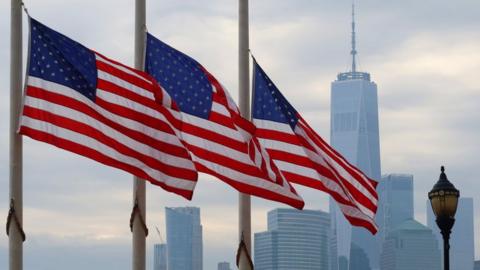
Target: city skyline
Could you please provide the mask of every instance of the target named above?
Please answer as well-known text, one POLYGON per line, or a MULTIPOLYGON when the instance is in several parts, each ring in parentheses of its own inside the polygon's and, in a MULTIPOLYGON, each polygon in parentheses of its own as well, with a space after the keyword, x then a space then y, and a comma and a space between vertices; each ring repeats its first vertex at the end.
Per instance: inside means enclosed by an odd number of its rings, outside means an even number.
MULTIPOLYGON (((454 3, 443 1, 408 1, 385 3, 369 0, 357 4, 360 55, 359 64, 361 69, 371 72, 380 87, 379 98, 382 168, 384 172, 406 172, 415 175, 414 198, 415 218, 425 224, 426 219, 425 202, 427 193, 437 180, 440 165, 445 165, 449 178, 461 192, 461 196, 474 197, 476 259, 480 259, 479 216, 479 190, 475 173, 480 154, 478 140, 479 128, 476 124, 480 116, 478 83, 475 79, 479 69, 480 55, 477 49, 480 45, 478 11, 480 4, 474 1, 458 1, 454 3)), ((131 209, 131 176, 26 138, 24 148, 25 226, 27 240, 25 247, 26 268, 43 267, 52 270, 56 256, 61 256, 68 266, 85 267, 85 257, 90 258, 101 269, 129 269, 131 234, 127 225, 131 209)), ((275 80, 276 85, 325 140, 329 140, 329 84, 337 72, 348 68, 350 1, 337 1, 333 3, 277 1, 251 1, 251 49, 275 80), (283 10, 292 10, 287 14, 281 14, 283 10)), ((236 100, 237 4, 230 1, 212 1, 212 5, 202 5, 195 1, 148 1, 148 28, 174 46, 195 57, 219 78, 236 100), (200 38, 200 31, 208 38, 200 38)), ((65 2, 48 1, 27 1, 26 5, 33 16, 92 47, 128 64, 133 63, 133 4, 129 1, 65 2), (104 14, 113 4, 116 12, 104 14), (69 16, 57 16, 61 12, 69 16)), ((237 239, 237 192, 212 177, 202 175, 191 203, 147 184, 147 224, 150 230, 164 221, 163 206, 201 206, 204 229, 205 253, 213 255, 205 263, 205 268, 213 269, 218 261, 234 261, 237 239)), ((0 147, 8 149, 8 38, 0 40, 0 56, 4 64, 0 66, 0 147)), ((260 231, 266 229, 265 212, 283 205, 253 198, 252 211, 252 231, 260 231)), ((328 197, 317 191, 297 188, 306 200, 306 209, 328 210, 328 197)), ((3 150, 0 159, 0 186, 8 187, 8 153, 3 150)), ((0 34, 8 37, 8 1, 0 3, 0 34)), ((5 266, 7 253, 7 237, 3 233, 0 237, 0 264, 5 266)), ((8 213, 8 188, 0 189, 0 213, 8 213)), ((153 245, 157 238, 152 234, 147 239, 147 262, 152 263, 153 245)), ((65 269, 65 265, 58 264, 59 269, 65 269)))

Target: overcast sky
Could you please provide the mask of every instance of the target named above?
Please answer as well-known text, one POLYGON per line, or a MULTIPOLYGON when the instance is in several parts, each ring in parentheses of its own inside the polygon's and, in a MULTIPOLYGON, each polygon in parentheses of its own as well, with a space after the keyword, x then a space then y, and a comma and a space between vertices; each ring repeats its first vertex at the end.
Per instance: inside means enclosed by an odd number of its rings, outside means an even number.
MULTIPOLYGON (((480 258, 480 99, 480 21, 479 17, 480 1, 468 0, 422 0, 388 1, 358 0, 357 5, 358 52, 361 71, 369 71, 378 86, 382 173, 409 173, 414 175, 416 218, 424 224, 427 193, 438 178, 440 165, 445 165, 448 177, 461 192, 462 197, 474 197, 476 257, 480 258)), ((42 143, 25 138, 24 145, 24 226, 28 238, 24 246, 25 269, 131 269, 131 234, 128 227, 132 193, 132 176, 42 143)), ((258 61, 292 104, 325 139, 329 139, 330 84, 338 73, 349 70, 350 1, 282 0, 257 0, 250 3, 250 46, 258 61)), ((159 38, 197 59, 223 83, 235 98, 238 94, 237 29, 237 0, 159 0, 146 2, 148 30, 159 38)), ((126 64, 133 64, 134 1, 44 0, 25 0, 31 16, 91 48, 126 64)), ((157 225, 164 235, 164 206, 200 206, 204 234, 204 270, 216 269, 216 262, 227 260, 233 265, 237 242, 237 194, 233 189, 212 177, 201 175, 192 202, 147 184, 147 223, 150 229, 147 250, 148 270, 152 263, 153 244, 160 241, 154 229, 157 225)), ((9 0, 0 2, 0 86, 0 221, 6 219, 8 208, 9 30, 9 0)), ((252 208, 252 225, 254 233, 266 229, 266 211, 283 205, 254 198, 252 208)), ((328 210, 327 196, 322 193, 298 187, 306 202, 306 208, 328 210)), ((0 234, 0 269, 7 268, 8 240, 3 230, 0 234)), ((24 33, 26 37, 27 24, 24 18, 24 33)), ((23 47, 26 52, 27 45, 25 37, 23 47)))

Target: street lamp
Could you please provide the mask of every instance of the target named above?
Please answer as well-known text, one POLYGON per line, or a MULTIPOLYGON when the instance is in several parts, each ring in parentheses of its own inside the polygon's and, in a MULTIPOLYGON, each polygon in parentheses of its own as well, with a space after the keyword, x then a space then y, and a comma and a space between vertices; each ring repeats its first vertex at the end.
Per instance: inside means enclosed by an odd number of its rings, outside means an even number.
POLYGON ((455 221, 454 217, 457 209, 458 200, 460 193, 448 179, 444 171, 445 171, 444 166, 441 166, 441 173, 438 182, 434 185, 432 189, 428 194, 432 209, 436 217, 436 222, 442 234, 444 242, 444 270, 449 270, 449 241, 451 230, 455 221))

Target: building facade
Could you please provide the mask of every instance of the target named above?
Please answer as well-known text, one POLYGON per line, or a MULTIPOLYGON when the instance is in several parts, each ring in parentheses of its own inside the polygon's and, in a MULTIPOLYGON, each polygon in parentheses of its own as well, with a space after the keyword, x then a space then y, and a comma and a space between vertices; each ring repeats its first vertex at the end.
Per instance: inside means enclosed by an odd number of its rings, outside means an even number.
POLYGON ((474 270, 480 270, 480 260, 478 260, 474 262, 474 270))
POLYGON ((377 242, 380 252, 384 240, 391 230, 407 220, 414 219, 413 179, 413 175, 407 174, 387 174, 382 176, 382 180, 377 187, 378 197, 379 195, 378 207, 376 219, 379 230, 377 238, 377 242))
POLYGON ((154 247, 154 260, 153 269, 156 270, 167 270, 167 245, 165 244, 155 244, 154 247))
POLYGON ((202 232, 202 227, 200 219, 200 209, 196 207, 180 207, 172 208, 166 207, 166 222, 167 244, 167 261, 168 269, 181 270, 203 270, 203 255, 202 232))
POLYGON ((441 270, 441 259, 440 250, 432 230, 416 221, 412 219, 404 222, 389 232, 383 244, 382 252, 380 258, 380 270, 441 270))
POLYGON ((352 243, 350 256, 349 269, 362 270, 371 270, 370 263, 367 255, 364 251, 363 249, 359 248, 356 244, 352 243))
POLYGON ((226 262, 220 262, 219 264, 218 262, 217 269, 218 270, 231 270, 230 265, 230 263, 226 262))
POLYGON ((276 209, 268 212, 268 228, 266 232, 255 233, 254 238, 254 261, 256 270, 328 270, 328 238, 330 222, 330 218, 328 213, 322 211, 310 210, 282 209, 276 209))
MULTIPOLYGON (((356 55, 355 24, 352 11, 352 66, 350 71, 338 74, 336 79, 331 85, 331 139, 330 144, 351 163, 356 166, 371 178, 380 181, 381 172, 380 167, 380 155, 379 134, 378 113, 377 86, 371 79, 369 73, 356 71, 356 55)), ((331 237, 330 241, 335 250, 331 250, 332 256, 336 256, 337 260, 331 263, 331 270, 348 270, 352 242, 366 253, 373 268, 378 267, 379 252, 376 240, 367 230, 357 227, 352 228, 341 212, 334 200, 330 199, 330 211, 332 219, 331 237)))
MULTIPOLYGON (((450 238, 450 270, 469 270, 474 268, 474 259, 475 254, 474 245, 474 221, 473 198, 464 198, 460 197, 458 202, 457 211, 455 217, 455 221, 450 238)), ((429 201, 427 201, 427 226, 432 229, 440 246, 442 245, 443 240, 438 227, 435 222, 435 217, 432 211, 431 206, 429 201)))

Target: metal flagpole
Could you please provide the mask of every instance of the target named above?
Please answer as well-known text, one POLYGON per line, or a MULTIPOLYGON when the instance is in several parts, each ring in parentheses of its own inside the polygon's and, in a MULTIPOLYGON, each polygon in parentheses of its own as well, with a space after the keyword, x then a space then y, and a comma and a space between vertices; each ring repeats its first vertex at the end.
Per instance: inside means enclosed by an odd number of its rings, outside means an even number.
POLYGON ((19 120, 23 87, 22 85, 22 0, 11 0, 11 33, 10 48, 11 52, 10 67, 10 128, 9 132, 10 148, 10 172, 9 176, 10 186, 10 209, 7 221, 7 233, 9 236, 9 270, 19 270, 23 269, 23 242, 25 238, 22 227, 23 221, 22 160, 22 138, 17 132, 19 120))
MULTIPOLYGON (((241 114, 248 119, 251 119, 250 106, 249 73, 249 38, 248 5, 248 0, 239 0, 239 106, 241 114)), ((251 249, 251 204, 250 195, 239 193, 239 241, 244 243, 247 254, 239 249, 237 260, 239 269, 244 270, 251 269, 250 259, 251 249)))
MULTIPOLYGON (((134 202, 130 223, 132 231, 132 270, 146 270, 146 237, 148 233, 145 221, 146 217, 146 193, 145 180, 135 177, 134 176, 133 185, 133 204, 134 202)), ((146 23, 146 5, 145 0, 135 0, 135 69, 144 70, 145 35, 146 23)))

